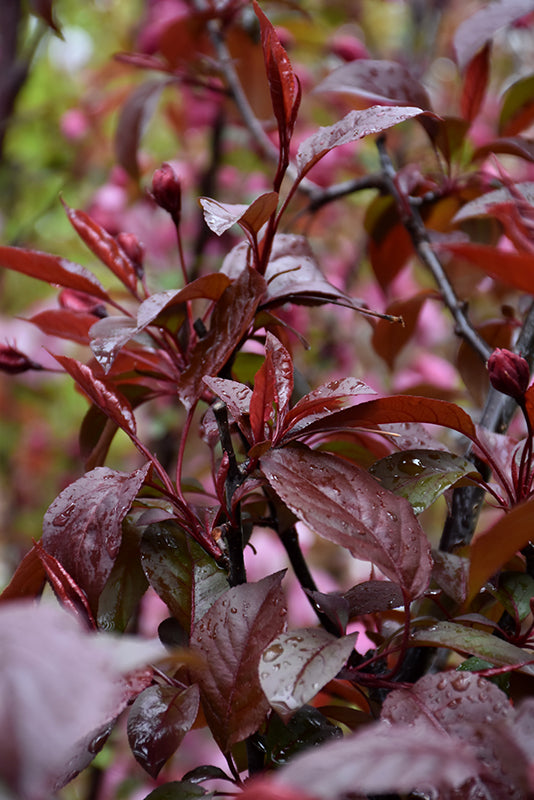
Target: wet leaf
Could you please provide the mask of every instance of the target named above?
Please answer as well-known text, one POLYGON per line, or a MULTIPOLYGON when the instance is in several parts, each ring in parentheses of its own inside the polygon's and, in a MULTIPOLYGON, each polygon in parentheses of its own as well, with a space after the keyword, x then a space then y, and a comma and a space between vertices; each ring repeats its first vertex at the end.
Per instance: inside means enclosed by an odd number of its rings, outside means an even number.
POLYGON ((361 111, 351 111, 341 120, 328 127, 324 127, 303 142, 299 147, 297 154, 297 167, 301 176, 306 174, 320 159, 334 148, 357 140, 369 135, 380 133, 399 123, 424 113, 422 108, 414 107, 405 107, 373 106, 361 111))
POLYGON ((53 355, 58 362, 83 390, 94 404, 109 418, 129 434, 135 434, 136 430, 135 418, 130 404, 124 395, 120 393, 110 381, 96 376, 90 367, 79 362, 74 359, 65 356, 53 355))
POLYGON ((499 29, 512 23, 521 17, 534 10, 534 0, 494 0, 490 5, 485 6, 465 20, 457 29, 454 38, 454 44, 459 66, 462 72, 474 56, 494 35, 499 29))
POLYGON ((18 565, 8 584, 0 594, 0 603, 7 601, 18 600, 26 598, 34 599, 40 596, 44 588, 46 581, 46 574, 35 543, 18 565))
POLYGON ((318 800, 340 800, 351 793, 365 794, 406 793, 421 787, 461 786, 467 779, 478 774, 479 767, 473 750, 458 739, 428 725, 418 729, 408 725, 389 725, 379 722, 364 727, 360 732, 296 757, 286 766, 277 771, 273 783, 283 789, 287 786, 305 791, 318 800))
POLYGON ((286 723, 296 711, 311 700, 326 683, 334 678, 346 662, 354 648, 357 635, 353 634, 341 638, 337 638, 323 630, 310 628, 290 631, 281 634, 272 641, 262 655, 259 666, 260 684, 271 706, 286 723))
POLYGON ((173 520, 149 525, 144 532, 141 542, 141 563, 147 579, 185 631, 190 632, 192 627, 209 609, 217 598, 229 588, 225 573, 217 565, 213 558, 207 554, 193 538, 173 520))
POLYGON ((34 544, 37 554, 42 564, 48 580, 61 605, 82 623, 93 629, 97 627, 86 597, 84 593, 56 558, 48 553, 43 547, 40 541, 34 544))
POLYGON ((106 374, 108 373, 115 359, 117 354, 121 349, 137 332, 137 328, 135 320, 127 317, 120 317, 112 316, 93 322, 90 332, 91 341, 90 342, 91 349, 97 361, 106 374))
POLYGON ((467 595, 467 589, 469 566, 469 559, 450 553, 446 553, 437 549, 432 551, 434 563, 433 572, 433 578, 441 589, 459 605, 465 602, 467 595))
POLYGON ((442 451, 420 449, 394 453, 382 459, 371 466, 369 471, 384 487, 408 500, 417 515, 428 507, 445 491, 466 475, 478 472, 472 463, 466 458, 442 451))
POLYGON ((54 285, 83 292, 105 301, 110 301, 109 297, 102 285, 92 273, 80 265, 59 257, 37 251, 20 248, 0 246, 0 266, 7 268, 54 285))
POLYGON ((460 103, 462 117, 471 122, 477 117, 479 111, 485 96, 488 82, 490 62, 490 55, 491 49, 490 44, 486 43, 484 47, 470 60, 465 73, 460 103))
POLYGON ((214 797, 214 792, 208 792, 201 787, 187 781, 171 781, 157 788, 144 798, 144 800, 197 800, 197 798, 204 798, 204 800, 209 800, 214 797))
POLYGON ((424 645, 446 647, 463 654, 474 655, 497 666, 512 666, 520 672, 530 675, 534 675, 534 664, 526 663, 533 660, 532 651, 526 651, 489 633, 454 622, 439 622, 428 628, 420 628, 413 631, 410 638, 411 643, 416 646, 424 645))
MULTIPOLYGON (((319 710, 309 705, 305 705, 294 713, 289 720, 284 722, 276 713, 269 718, 265 737, 266 757, 266 766, 277 768, 285 764, 297 754, 307 749, 316 747, 329 740, 342 738, 342 731, 337 725, 333 725, 319 710)), ((276 800, 280 800, 278 795, 276 800)))
POLYGON ((377 104, 383 106, 418 106, 422 110, 431 110, 430 99, 423 85, 413 77, 409 69, 400 63, 382 60, 357 59, 341 66, 333 71, 315 88, 315 92, 325 92, 346 95, 360 103, 363 107, 377 104))
POLYGON ((531 600, 534 596, 534 578, 527 573, 511 572, 501 574, 499 582, 499 589, 494 593, 512 618, 516 618, 522 623, 531 613, 531 608, 530 604, 531 600))
POLYGON ((443 426, 461 433, 472 441, 476 441, 476 430, 470 416, 458 406, 449 402, 431 398, 406 395, 393 395, 388 397, 367 401, 331 414, 327 418, 313 422, 298 433, 301 436, 351 427, 373 427, 395 423, 425 423, 443 426))
POLYGON ((274 212, 278 203, 278 193, 270 192, 260 196, 249 205, 239 204, 223 204, 209 198, 200 198, 199 202, 203 208, 205 221, 209 228, 219 236, 235 224, 239 224, 246 232, 256 235, 274 212))
POLYGON ((356 585, 343 594, 348 604, 349 612, 349 619, 353 619, 358 616, 388 610, 399 607, 404 605, 404 600, 400 586, 394 582, 379 580, 370 580, 356 585))
POLYGON ((323 384, 300 399, 292 409, 288 411, 285 422, 285 429, 287 437, 293 437, 295 433, 314 422, 329 416, 332 412, 340 409, 350 404, 356 398, 362 395, 375 394, 374 390, 359 379, 348 377, 323 384))
POLYGON ((250 425, 248 419, 252 394, 252 390, 244 384, 227 379, 205 377, 204 382, 213 393, 225 403, 231 415, 247 439, 251 439, 250 425))
POLYGON ((117 241, 85 212, 71 208, 63 202, 68 218, 73 227, 87 246, 129 290, 135 290, 137 283, 137 277, 134 265, 117 241))
POLYGON ((253 7, 260 24, 261 40, 267 77, 269 85, 273 110, 277 121, 281 150, 287 157, 289 153, 289 144, 292 134, 300 101, 300 90, 297 78, 293 72, 287 53, 281 43, 274 27, 260 8, 257 2, 253 0, 253 7))
POLYGON ((117 472, 108 468, 99 467, 86 474, 62 491, 49 507, 44 517, 42 543, 47 552, 54 556, 86 594, 92 610, 96 612, 99 597, 110 574, 119 550, 122 536, 122 522, 144 481, 149 469, 148 464, 132 473, 117 472))
POLYGON ((127 731, 129 744, 136 759, 151 777, 156 778, 162 768, 179 746, 185 735, 194 724, 199 708, 199 690, 195 684, 184 689, 167 686, 156 685, 147 688, 137 697, 129 713, 127 731))
POLYGON ((232 745, 256 731, 265 719, 269 706, 259 683, 259 666, 261 655, 268 645, 285 627, 286 611, 281 585, 284 572, 279 572, 260 581, 234 587, 218 598, 194 628, 190 646, 203 657, 204 665, 194 670, 200 689, 202 707, 215 740, 223 752, 228 752, 232 745))
POLYGON ((216 375, 225 364, 251 325, 265 290, 265 282, 262 276, 254 270, 247 268, 239 276, 222 294, 215 306, 211 318, 210 330, 195 346, 190 363, 181 376, 178 388, 179 397, 186 407, 190 408, 199 398, 204 390, 204 377, 216 375))
POLYGON ((534 523, 534 498, 531 499, 513 508, 488 529, 477 535, 470 548, 470 562, 468 592, 467 603, 471 602, 485 582, 505 564, 514 554, 528 543, 532 537, 532 531, 534 523))
POLYGON ((296 445, 270 450, 261 460, 261 468, 276 493, 299 519, 303 521, 319 535, 348 549, 354 557, 371 561, 389 578, 400 585, 405 593, 412 599, 425 592, 430 579, 431 563, 429 544, 408 502, 383 488, 364 470, 335 456, 296 445))
POLYGON ((488 154, 497 153, 509 154, 526 160, 530 162, 534 162, 534 142, 519 135, 511 137, 503 137, 496 139, 490 141, 476 149, 473 155, 473 161, 483 158, 487 158, 488 154))

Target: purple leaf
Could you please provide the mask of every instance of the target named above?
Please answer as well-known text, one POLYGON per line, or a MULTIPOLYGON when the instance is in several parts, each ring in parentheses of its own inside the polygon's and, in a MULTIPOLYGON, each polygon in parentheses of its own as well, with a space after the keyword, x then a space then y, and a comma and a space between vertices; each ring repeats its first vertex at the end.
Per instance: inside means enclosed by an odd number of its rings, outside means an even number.
POLYGON ((381 60, 358 59, 342 65, 333 71, 315 88, 315 92, 324 92, 349 95, 357 98, 366 105, 418 106, 425 110, 431 110, 431 105, 429 97, 423 85, 413 77, 408 68, 399 63, 381 60))
POLYGON ((216 599, 229 587, 224 573, 215 562, 186 531, 172 521, 166 521, 149 526, 144 533, 141 543, 141 561, 147 579, 185 631, 189 633, 194 624, 206 613, 216 599))
POLYGON ((495 34, 499 29, 512 23, 521 17, 534 10, 534 0, 494 0, 494 1, 480 9, 461 24, 456 31, 454 38, 454 43, 459 67, 462 72, 475 55, 495 34))
POLYGON ((87 345, 90 339, 89 330, 95 324, 96 318, 93 314, 85 313, 64 308, 62 309, 50 309, 39 312, 27 320, 35 325, 46 334, 59 337, 87 345))
POLYGON ((369 135, 380 133, 399 123, 425 113, 421 107, 391 106, 376 105, 361 111, 351 111, 341 120, 331 126, 320 128, 318 132, 307 139, 300 145, 297 154, 297 167, 301 176, 306 174, 323 156, 334 148, 357 140, 369 135))
POLYGON ((123 643, 86 633, 69 614, 52 606, 24 603, 4 603, 0 608, 0 638, 2 650, 0 669, 0 778, 16 796, 28 800, 46 800, 94 759, 96 748, 90 743, 117 717, 129 700, 151 680, 150 673, 131 681, 129 687, 120 676, 125 672, 162 656, 161 644, 155 648, 153 642, 135 642, 135 650, 128 642, 123 643), (124 670, 121 664, 121 648, 127 657, 124 670), (123 644, 129 648, 129 654, 123 649, 123 644))
POLYGON ((117 354, 121 349, 137 332, 137 327, 134 319, 126 317, 110 316, 93 323, 90 332, 91 339, 90 344, 93 354, 105 373, 108 373, 114 361, 117 354))
POLYGON ((46 282, 52 285, 56 285, 82 292, 105 301, 110 301, 109 296, 98 279, 89 271, 77 263, 70 262, 65 259, 45 253, 20 248, 0 246, 0 266, 4 267, 46 282))
POLYGON ((49 507, 44 517, 42 543, 47 552, 54 556, 75 581, 86 592, 92 611, 96 613, 99 597, 110 574, 119 550, 122 536, 122 523, 144 481, 151 465, 147 465, 131 473, 117 472, 107 468, 99 467, 86 474, 62 491, 49 507))
POLYGON ((252 323, 265 290, 265 281, 261 275, 254 270, 246 268, 222 294, 216 304, 211 317, 210 331, 198 341, 193 351, 190 363, 182 374, 178 388, 179 397, 186 407, 190 408, 200 397, 204 389, 204 376, 215 376, 225 364, 252 323))
POLYGON ((124 395, 118 392, 114 385, 104 379, 96 377, 91 368, 71 358, 64 356, 55 355, 54 357, 66 371, 78 384, 88 396, 93 403, 109 418, 129 434, 135 434, 136 430, 135 418, 130 404, 124 395))
POLYGON ((215 740, 223 752, 228 752, 233 745, 255 732, 265 719, 269 706, 260 686, 259 677, 260 658, 268 645, 285 627, 286 611, 281 583, 284 573, 279 572, 260 581, 234 587, 217 599, 195 627, 190 646, 202 656, 204 664, 193 671, 200 687, 202 707, 215 740))
POLYGON ((498 153, 503 153, 512 155, 526 160, 530 162, 534 162, 534 142, 519 135, 515 136, 501 137, 490 141, 477 148, 473 155, 473 161, 481 158, 485 159, 489 154, 498 153))
POLYGON ((259 667, 259 673, 261 686, 271 706, 286 723, 292 717, 296 710, 311 700, 325 684, 334 678, 346 662, 354 648, 356 633, 338 639, 323 629, 296 629, 281 634, 272 641, 262 655, 259 667))
POLYGON ((478 773, 479 767, 474 753, 470 746, 429 725, 418 729, 407 725, 390 726, 381 722, 366 726, 360 732, 296 757, 276 773, 274 784, 279 784, 281 789, 287 786, 307 792, 316 800, 341 800, 351 793, 364 794, 407 793, 418 788, 459 786, 478 773))
POLYGON ((384 611, 404 605, 404 600, 400 587, 395 583, 389 581, 377 580, 370 580, 354 586, 343 595, 349 607, 349 620, 359 616, 380 611, 384 611))
POLYGON ((261 460, 261 468, 276 493, 295 514, 319 535, 348 549, 354 557, 371 561, 389 578, 400 585, 410 599, 420 596, 428 586, 431 570, 430 546, 408 502, 381 487, 365 470, 330 454, 311 450, 303 446, 291 445, 269 451, 261 460))
POLYGON ((114 140, 114 145, 117 161, 135 181, 139 180, 139 172, 138 151, 141 139, 156 108, 161 93, 167 82, 156 79, 145 83, 135 88, 122 107, 120 113, 114 140))
POLYGON ((229 379, 205 377, 204 382, 214 394, 222 400, 226 405, 231 415, 249 441, 251 438, 250 426, 248 419, 252 394, 252 390, 244 384, 229 379))
POLYGON ((157 685, 147 688, 137 697, 129 713, 127 731, 129 744, 137 761, 152 777, 156 778, 164 764, 172 756, 195 721, 199 706, 199 690, 195 684, 184 689, 157 685))
POLYGON ((292 437, 301 429, 314 422, 329 416, 332 412, 349 405, 352 400, 362 395, 377 394, 374 390, 359 379, 349 377, 338 380, 334 380, 317 388, 299 400, 295 406, 288 412, 285 423, 285 432, 288 437, 292 437))

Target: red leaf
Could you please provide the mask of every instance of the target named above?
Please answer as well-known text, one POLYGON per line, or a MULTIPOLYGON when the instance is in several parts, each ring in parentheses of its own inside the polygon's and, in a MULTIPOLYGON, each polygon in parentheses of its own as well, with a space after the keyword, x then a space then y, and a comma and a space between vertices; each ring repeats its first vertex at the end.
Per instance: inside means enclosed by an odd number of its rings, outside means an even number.
POLYGON ((121 677, 124 672, 161 656, 161 648, 146 642, 120 642, 104 637, 97 644, 93 634, 86 633, 68 613, 53 606, 13 602, 0 606, 0 639, 2 643, 2 656, 0 668, 0 774, 4 783, 16 797, 31 800, 47 800, 91 762, 97 749, 95 741, 120 713, 130 699, 145 686, 149 673, 128 683, 121 677), (122 656, 126 665, 125 669, 117 665, 122 656))
POLYGON ((500 135, 507 137, 512 137, 529 127, 533 120, 534 116, 534 76, 530 75, 520 79, 511 85, 504 93, 499 120, 498 131, 500 135))
POLYGON ((204 665, 193 671, 200 687, 202 707, 215 740, 223 752, 228 752, 232 746, 257 730, 267 716, 269 706, 259 683, 259 667, 261 655, 268 645, 285 627, 285 606, 281 583, 284 573, 279 572, 256 583, 243 584, 230 589, 216 600, 194 629, 190 646, 202 656, 204 665))
POLYGON ((231 415, 247 439, 251 441, 251 432, 248 418, 252 394, 252 390, 244 384, 229 379, 205 377, 204 382, 212 392, 222 400, 226 405, 231 415))
POLYGON ((476 117, 484 99, 487 87, 489 74, 490 55, 491 47, 489 43, 488 42, 470 61, 466 69, 460 103, 462 116, 471 123, 476 117))
POLYGON ((478 774, 480 767, 470 746, 440 730, 429 725, 419 728, 403 725, 392 726, 379 722, 364 727, 362 731, 294 757, 288 765, 278 770, 273 781, 276 786, 289 787, 309 792, 315 800, 340 800, 348 795, 399 793, 406 794, 421 788, 457 787, 478 774))
POLYGON ((77 290, 106 301, 111 300, 101 284, 93 274, 80 265, 59 257, 37 251, 20 248, 0 246, 0 266, 4 267, 46 282, 52 285, 57 285, 67 288, 77 290))
POLYGON ((293 438, 296 433, 312 423, 330 416, 332 412, 341 409, 350 403, 355 398, 361 395, 376 394, 376 392, 360 380, 353 378, 345 378, 340 380, 334 380, 317 388, 299 400, 293 408, 288 411, 285 422, 285 437, 293 438))
POLYGON ((135 266, 115 239, 103 228, 83 211, 73 209, 63 202, 66 213, 73 227, 87 246, 129 290, 135 291, 137 283, 137 277, 135 266))
POLYGON ((299 147, 297 154, 297 165, 300 176, 304 175, 326 154, 334 148, 357 140, 369 135, 379 133, 399 123, 425 113, 420 107, 393 106, 395 107, 377 105, 360 111, 351 111, 341 120, 330 126, 322 128, 302 143, 299 147))
POLYGON ((222 204, 215 200, 204 197, 199 200, 203 210, 206 223, 210 229, 219 236, 235 224, 239 224, 244 231, 255 236, 276 210, 278 202, 278 192, 270 192, 260 196, 249 205, 239 204, 222 204))
POLYGON ((135 434, 136 430, 135 418, 131 407, 127 399, 120 393, 116 389, 112 383, 96 377, 90 367, 80 363, 74 359, 64 356, 55 356, 54 357, 83 390, 95 405, 120 427, 129 434, 135 434))
POLYGON ((422 110, 431 110, 430 99, 423 85, 413 77, 409 69, 400 63, 382 60, 357 59, 341 66, 333 71, 315 88, 315 92, 324 92, 345 94, 360 101, 363 107, 371 105, 418 106, 422 110))
POLYGON ((534 10, 534 0, 493 0, 495 1, 485 6, 471 16, 460 25, 456 31, 454 38, 454 44, 460 69, 463 71, 472 58, 494 35, 499 29, 512 23, 521 17, 534 10))
POLYGON ((303 521, 319 535, 348 549, 354 557, 371 561, 389 578, 400 585, 405 593, 412 599, 421 595, 428 586, 432 566, 429 544, 408 502, 381 487, 365 470, 328 453, 314 451, 302 446, 289 445, 283 448, 270 450, 261 460, 261 468, 276 493, 298 518, 303 521))
POLYGON ((116 316, 110 316, 92 323, 90 334, 90 343, 91 349, 98 363, 105 373, 109 372, 119 351, 139 332, 135 320, 128 317, 116 316))
POLYGON ((449 253, 457 259, 466 261, 477 266, 487 274, 507 285, 534 295, 534 254, 519 253, 500 250, 492 246, 467 243, 450 244, 446 243, 439 246, 439 249, 449 253))
POLYGON ((497 153, 508 154, 522 158, 530 162, 534 162, 534 142, 519 135, 512 137, 505 137, 496 139, 489 142, 476 149, 473 155, 473 161, 482 158, 486 158, 488 154, 497 153))
POLYGON ((276 393, 275 386, 275 371, 271 353, 267 351, 265 359, 260 369, 256 374, 254 380, 254 387, 250 402, 250 422, 254 443, 263 442, 272 438, 272 429, 269 431, 269 424, 274 425, 273 415, 275 414, 276 393))
POLYGON ((260 24, 262 47, 274 113, 277 120, 282 151, 288 152, 289 143, 293 130, 300 101, 300 91, 297 78, 294 74, 287 54, 279 39, 273 26, 260 8, 257 2, 253 0, 253 7, 260 24))
POLYGON ((387 581, 375 579, 363 582, 354 586, 343 595, 348 605, 349 620, 366 614, 389 610, 404 605, 404 599, 400 588, 398 584, 387 581))
MULTIPOLYGON (((458 406, 449 402, 430 398, 407 395, 396 395, 369 401, 334 413, 324 420, 320 420, 299 431, 299 437, 310 435, 321 432, 338 430, 348 427, 374 427, 385 424, 414 422, 439 425, 461 433, 471 440, 476 442, 476 430, 470 416, 458 406)), ((291 431, 286 438, 291 439, 291 431)))
POLYGON ((38 541, 35 545, 36 552, 42 564, 49 582, 62 605, 83 623, 88 624, 90 628, 95 629, 96 625, 86 597, 84 593, 56 558, 48 553, 38 541))
POLYGON ((122 536, 122 523, 145 479, 149 468, 148 464, 130 474, 99 467, 86 474, 62 491, 49 507, 44 517, 42 543, 47 552, 56 558, 87 596, 92 610, 96 613, 99 596, 108 578, 119 550, 122 536))
POLYGON ((61 31, 59 26, 54 18, 53 4, 54 0, 31 0, 30 5, 31 11, 42 19, 59 37, 63 38, 61 31))
POLYGON ((141 139, 156 108, 161 93, 167 82, 158 79, 147 82, 136 87, 127 99, 121 109, 114 139, 114 147, 117 161, 136 182, 139 178, 138 151, 141 139))
POLYGON ((216 375, 225 364, 252 323, 265 290, 265 280, 257 271, 246 268, 239 276, 222 294, 213 311, 209 332, 196 345, 193 351, 190 363, 181 376, 178 388, 179 397, 186 407, 190 408, 200 397, 204 389, 203 377, 216 375))
POLYGON ((272 641, 262 655, 259 670, 261 686, 271 706, 286 723, 292 717, 296 710, 311 700, 325 684, 334 678, 346 662, 354 648, 356 634, 337 638, 323 630, 310 628, 294 630, 281 634, 272 641))
POLYGON ((156 685, 147 688, 137 697, 129 713, 127 731, 129 744, 136 759, 152 778, 156 778, 164 764, 172 756, 195 721, 199 706, 199 690, 195 684, 184 689, 165 686, 156 685))
POLYGON ((46 334, 78 342, 87 345, 90 339, 89 330, 97 319, 94 315, 75 311, 68 309, 50 309, 38 313, 32 316, 28 321, 35 325, 46 334))
POLYGON ((169 290, 153 294, 140 304, 137 315, 137 332, 143 329, 150 324, 158 324, 158 317, 164 313, 184 304, 189 300, 200 299, 207 299, 217 301, 230 284, 229 278, 221 272, 205 275, 193 281, 180 290, 169 290))
POLYGON ((534 498, 515 507, 488 529, 478 535, 474 540, 470 549, 470 561, 468 591, 468 603, 474 598, 485 582, 505 564, 512 556, 529 542, 532 537, 532 530, 534 522, 534 498))
POLYGON ((10 581, 0 594, 0 602, 5 601, 10 601, 25 598, 29 598, 33 599, 40 596, 44 588, 46 581, 46 573, 36 548, 35 543, 19 564, 10 581))

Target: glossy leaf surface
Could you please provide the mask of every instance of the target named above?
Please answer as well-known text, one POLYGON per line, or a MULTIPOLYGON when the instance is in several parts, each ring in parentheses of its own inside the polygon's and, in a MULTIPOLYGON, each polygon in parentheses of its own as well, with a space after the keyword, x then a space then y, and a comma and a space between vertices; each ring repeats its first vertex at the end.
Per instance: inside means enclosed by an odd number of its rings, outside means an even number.
POLYGON ((63 490, 49 507, 44 517, 42 542, 45 549, 57 559, 87 595, 91 608, 96 611, 100 594, 109 576, 118 553, 122 537, 122 522, 145 479, 149 468, 149 464, 131 473, 117 472, 108 468, 98 467, 85 475, 63 490))
POLYGON ((439 622, 429 628, 416 629, 411 635, 411 642, 415 645, 426 645, 447 647, 458 652, 476 656, 498 666, 513 666, 519 671, 534 676, 534 664, 529 663, 533 660, 531 651, 525 651, 484 631, 453 622, 439 622))
POLYGON ((390 455, 372 465, 369 471, 384 487, 405 498, 409 501, 416 514, 420 513, 433 503, 443 492, 469 473, 478 473, 472 463, 467 459, 454 454, 436 450, 404 450, 390 455))
POLYGON ((144 533, 141 542, 141 560, 144 571, 150 583, 185 631, 190 632, 191 628, 208 610, 216 599, 229 588, 224 571, 218 568, 214 560, 179 525, 172 521, 149 525, 144 533))
POLYGON ((234 587, 218 598, 194 628, 191 640, 191 647, 203 657, 205 665, 193 671, 200 687, 202 707, 215 740, 223 752, 227 752, 234 744, 256 731, 266 717, 269 706, 260 686, 259 667, 261 656, 268 645, 285 627, 286 611, 281 582, 284 573, 276 573, 256 583, 249 583, 234 587))
POLYGON ((320 128, 318 132, 307 139, 300 145, 297 155, 297 166, 301 175, 306 174, 323 156, 334 148, 357 140, 369 135, 380 133, 399 123, 417 116, 423 113, 423 109, 418 107, 401 107, 373 106, 361 111, 351 111, 341 120, 328 127, 320 128))
POLYGON ((333 679, 345 663, 353 650, 356 638, 355 634, 337 638, 321 629, 306 628, 294 630, 281 634, 272 641, 262 655, 259 667, 259 673, 261 686, 271 706, 285 722, 301 707, 312 699, 329 680, 333 679))
POLYGON ((137 761, 154 778, 159 774, 160 770, 177 749, 187 732, 195 722, 199 706, 199 691, 197 686, 193 685, 183 689, 170 686, 155 685, 147 688, 138 696, 129 712, 127 730, 129 744, 137 761))
POLYGON ((430 99, 423 85, 415 79, 408 68, 400 63, 382 60, 357 59, 339 67, 332 72, 316 87, 315 91, 348 95, 360 102, 361 105, 379 104, 383 106, 418 106, 425 110, 431 110, 430 99))
POLYGON ((426 590, 430 579, 431 563, 429 544, 408 502, 381 487, 366 471, 327 453, 313 451, 301 446, 290 446, 272 450, 261 459, 261 468, 276 493, 293 512, 319 535, 348 549, 354 557, 371 561, 389 578, 400 585, 412 600, 426 590))

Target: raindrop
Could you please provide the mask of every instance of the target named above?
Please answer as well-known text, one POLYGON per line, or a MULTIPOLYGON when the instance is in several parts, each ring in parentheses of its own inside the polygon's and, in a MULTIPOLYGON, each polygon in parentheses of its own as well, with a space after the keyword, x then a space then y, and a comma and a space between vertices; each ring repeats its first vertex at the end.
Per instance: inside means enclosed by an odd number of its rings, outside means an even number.
POLYGON ((231 607, 230 609, 230 613, 235 614, 237 613, 238 609, 235 607, 231 607))
POLYGON ((265 662, 271 662, 279 658, 284 651, 284 649, 282 645, 275 643, 268 647, 264 652, 262 657, 265 662))
POLYGON ((470 680, 469 676, 465 675, 458 675, 452 679, 451 684, 454 689, 459 692, 464 692, 469 688, 470 684, 470 680))
POLYGON ((54 526, 59 527, 66 525, 76 507, 75 503, 71 503, 61 512, 53 518, 52 523, 54 526))

